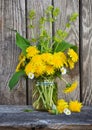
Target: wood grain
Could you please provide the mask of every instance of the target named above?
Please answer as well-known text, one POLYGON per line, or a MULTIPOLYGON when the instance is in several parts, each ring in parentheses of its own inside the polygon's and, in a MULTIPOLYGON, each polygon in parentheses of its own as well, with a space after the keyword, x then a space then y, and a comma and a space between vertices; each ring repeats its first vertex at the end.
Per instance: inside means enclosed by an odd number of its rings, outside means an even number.
MULTIPOLYGON (((29 11, 33 9, 34 11, 35 9, 36 15, 36 19, 34 19, 33 24, 35 26, 34 31, 34 36, 37 37, 38 36, 40 31, 39 32, 39 28, 38 25, 39 27, 39 22, 38 22, 41 16, 44 16, 44 11, 50 4, 51 6, 51 2, 53 1, 49 0, 35 0, 31 1, 33 0, 28 0, 27 3, 27 10, 29 14, 29 11)), ((32 83, 30 79, 29 81, 29 104, 31 104, 32 100, 31 101, 32 97, 32 91, 33 81, 32 83)), ((28 38, 31 39, 31 36, 32 34, 30 29, 27 30, 28 38)), ((45 25, 46 29, 49 30, 50 25, 48 23, 46 24, 45 25)), ((28 21, 27 24, 28 26, 30 23, 29 18, 27 21, 28 21)))
POLYGON ((0 130, 33 130, 30 128, 24 128, 20 127, 18 128, 6 127, 0 127, 0 130))
POLYGON ((24 105, 26 106, 20 105, 22 106, 6 105, 0 105, 0 130, 4 130, 4 128, 6 128, 5 130, 31 130, 29 129, 34 128, 33 130, 51 130, 49 129, 54 130, 92 130, 92 109, 91 105, 90 107, 87 106, 83 107, 81 112, 79 113, 73 112, 71 115, 67 116, 63 113, 58 115, 51 114, 47 112, 42 112, 33 110, 32 112, 24 112, 25 109, 31 109, 32 111, 32 107, 30 105, 28 106, 24 105))
POLYGON ((83 42, 81 46, 81 54, 82 56, 81 55, 82 60, 81 58, 82 62, 81 61, 82 65, 82 80, 81 78, 82 86, 82 93, 83 103, 87 105, 92 105, 92 0, 87 0, 89 1, 83 0, 82 3, 82 24, 83 28, 82 26, 83 30, 82 29, 83 33, 82 31, 83 35, 83 42))
MULTIPOLYGON (((61 29, 64 30, 65 29, 65 25, 68 21, 68 17, 73 13, 75 12, 79 14, 79 0, 54 0, 54 6, 59 8, 60 10, 60 15, 59 15, 57 20, 55 24, 55 32, 57 29, 61 29)), ((77 89, 73 92, 67 95, 63 94, 62 89, 66 88, 65 87, 65 83, 64 85, 63 82, 59 80, 58 81, 57 79, 59 88, 58 92, 59 92, 58 94, 59 98, 63 98, 67 100, 74 99, 72 100, 77 99, 79 100, 80 98, 80 91, 79 86, 80 88, 79 79, 80 79, 79 72, 79 65, 78 63, 72 71, 71 69, 70 75, 65 76, 64 78, 66 78, 68 82, 72 82, 76 80, 78 81, 78 85, 77 89)), ((76 22, 72 24, 70 29, 68 29, 66 30, 70 33, 69 34, 66 40, 71 43, 75 45, 79 46, 79 24, 78 17, 76 22)))
POLYGON ((24 79, 19 82, 19 83, 13 91, 11 93, 8 87, 8 83, 10 78, 14 72, 17 64, 18 62, 18 56, 20 52, 20 51, 16 45, 15 44, 15 33, 8 28, 10 28, 15 29, 21 33, 21 34, 25 36, 25 17, 25 0, 0 0, 0 104, 26 104, 26 99, 25 86, 26 88, 25 83, 26 83, 24 79))
MULTIPOLYGON (((34 9, 36 12, 36 20, 34 20, 35 29, 34 30, 35 37, 40 34, 39 33, 38 22, 39 18, 43 15, 44 10, 46 9, 48 5, 51 5, 53 1, 55 7, 59 7, 61 12, 56 23, 55 24, 54 31, 55 31, 59 28, 64 29, 69 15, 74 12, 78 12, 79 6, 79 0, 28 0, 26 2, 27 6, 27 10, 26 11, 25 4, 25 0, 0 0, 0 104, 26 104, 26 83, 25 79, 20 80, 20 81, 16 87, 12 92, 10 92, 8 86, 8 82, 11 76, 14 72, 17 64, 18 62, 18 56, 20 52, 20 51, 15 44, 15 33, 8 28, 12 28, 18 30, 23 36, 27 36, 30 40, 32 35, 30 28, 29 30, 28 28, 26 33, 26 26, 30 25, 29 24, 29 21, 28 14, 31 9, 34 9), (25 12, 27 11, 27 17, 25 13, 25 12), (27 24, 26 21, 26 16, 27 18, 27 24)), ((85 1, 87 0, 83 0, 82 3, 82 15, 83 13, 82 20, 82 29, 83 27, 82 33, 83 39, 83 43, 80 44, 81 48, 81 53, 80 51, 81 57, 81 83, 83 104, 90 105, 92 105, 92 42, 92 37, 91 39, 92 31, 92 12, 92 2, 91 0, 85 1)), ((61 81, 57 79, 57 80, 59 87, 58 93, 59 98, 64 98, 68 100, 73 99, 79 99, 80 97, 80 83, 78 84, 78 88, 72 93, 68 95, 63 94, 62 92, 62 88, 64 88, 65 84, 64 85, 61 81)), ((79 46, 79 22, 77 18, 77 22, 73 24, 71 29, 69 29, 69 35, 67 39, 70 42, 79 46)), ((72 81, 76 80, 79 82, 80 78, 79 71, 79 65, 78 63, 73 71, 72 69, 70 76, 68 74, 65 78, 69 81, 72 81)), ((29 100, 29 104, 31 104, 31 99, 32 93, 31 93, 33 84, 30 79, 29 82, 29 94, 28 92, 29 100)), ((47 24, 46 23, 46 27, 48 31, 50 26, 51 25, 47 24)))

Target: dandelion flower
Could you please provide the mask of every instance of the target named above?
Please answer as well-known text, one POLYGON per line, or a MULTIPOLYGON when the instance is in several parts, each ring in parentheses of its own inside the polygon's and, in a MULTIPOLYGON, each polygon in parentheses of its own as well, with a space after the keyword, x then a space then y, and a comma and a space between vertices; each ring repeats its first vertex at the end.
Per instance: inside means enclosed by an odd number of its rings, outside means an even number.
POLYGON ((67 87, 63 90, 64 92, 65 93, 69 93, 73 91, 77 88, 77 84, 78 84, 76 81, 71 85, 65 86, 67 87))
POLYGON ((63 54, 65 53, 59 52, 58 53, 54 53, 52 63, 53 66, 58 69, 59 68, 63 67, 64 65, 65 63, 66 65, 66 56, 63 54))
POLYGON ((21 53, 18 58, 19 61, 21 61, 21 60, 26 58, 23 53, 21 53))
POLYGON ((36 72, 35 71, 34 68, 34 64, 30 62, 25 66, 25 71, 27 75, 31 72, 32 73, 36 72))
POLYGON ((81 103, 76 100, 74 101, 70 101, 69 105, 69 109, 73 112, 80 112, 83 105, 81 104, 83 103, 81 103))
POLYGON ((34 73, 35 76, 37 77, 42 75, 45 71, 45 65, 43 61, 42 60, 40 55, 36 55, 34 56, 33 56, 28 64, 26 65, 25 70, 25 71, 27 75, 31 72, 34 73))
POLYGON ((17 72, 21 70, 22 66, 23 68, 25 64, 24 61, 25 63, 25 57, 22 59, 21 59, 17 66, 15 71, 17 72))
POLYGON ((68 62, 70 69, 73 69, 74 67, 74 63, 69 57, 68 62))
POLYGON ((42 56, 38 54, 34 56, 33 56, 30 62, 34 64, 37 64, 38 65, 39 63, 39 67, 42 63, 43 65, 43 62, 41 57, 42 56))
POLYGON ((54 74, 54 67, 50 65, 46 65, 46 69, 45 70, 48 76, 49 75, 54 74))
POLYGON ((51 65, 53 57, 54 56, 50 53, 45 53, 41 54, 41 57, 44 63, 45 62, 47 64, 51 65))
POLYGON ((63 113, 64 109, 67 108, 68 108, 68 103, 63 99, 61 99, 57 101, 57 109, 59 113, 63 113))
POLYGON ((37 77, 42 75, 43 73, 44 75, 45 69, 45 65, 43 64, 35 64, 34 67, 35 72, 36 76, 37 77))
POLYGON ((76 52, 72 49, 69 49, 68 52, 68 54, 71 58, 73 62, 77 62, 78 60, 78 56, 76 52))
POLYGON ((39 53, 39 50, 35 47, 37 46, 31 46, 26 49, 27 54, 27 58, 30 58, 39 53))

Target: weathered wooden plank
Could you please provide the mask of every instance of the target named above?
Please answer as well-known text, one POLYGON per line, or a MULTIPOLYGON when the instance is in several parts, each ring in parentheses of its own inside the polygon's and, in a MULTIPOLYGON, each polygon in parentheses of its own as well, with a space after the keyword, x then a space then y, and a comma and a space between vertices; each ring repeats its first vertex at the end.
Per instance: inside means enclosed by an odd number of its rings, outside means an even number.
POLYGON ((82 3, 82 27, 83 25, 82 29, 83 28, 82 32, 83 36, 82 34, 83 38, 83 42, 81 46, 81 59, 82 57, 81 62, 82 66, 81 68, 82 74, 81 72, 82 78, 81 80, 82 84, 82 93, 83 103, 87 105, 92 105, 92 35, 91 37, 92 33, 92 0, 87 0, 89 1, 83 0, 82 3))
POLYGON ((25 109, 32 109, 32 107, 30 106, 23 106, 5 105, 0 105, 0 130, 4 130, 5 127, 6 129, 7 130, 8 130, 8 128, 15 130, 17 130, 21 128, 21 130, 29 130, 29 128, 37 128, 36 130, 38 130, 38 128, 43 130, 51 129, 54 130, 67 130, 65 129, 72 130, 92 130, 92 107, 83 107, 81 112, 79 113, 72 113, 71 115, 67 116, 65 114, 53 115, 47 112, 34 111, 30 112, 24 112, 25 109))
POLYGON ((11 92, 9 91, 8 84, 9 78, 11 77, 15 70, 15 68, 18 62, 18 56, 20 52, 20 51, 16 45, 15 44, 15 33, 8 28, 11 28, 16 29, 18 31, 23 35, 25 36, 25 4, 25 0, 0 0, 0 104, 26 104, 26 99, 25 86, 26 88, 25 83, 26 83, 24 79, 20 81, 17 87, 11 92))
MULTIPOLYGON (((57 29, 61 29, 64 30, 65 29, 65 25, 68 20, 68 18, 71 14, 75 12, 79 14, 79 0, 54 0, 54 6, 59 8, 60 10, 60 15, 58 17, 57 21, 55 23, 55 32, 57 29)), ((79 46, 79 22, 77 18, 77 21, 74 23, 72 25, 70 29, 67 29, 68 33, 69 31, 69 36, 67 37, 67 41, 68 41, 73 44, 79 46)), ((66 95, 67 94, 63 94, 62 89, 64 89, 65 86, 66 85, 61 82, 63 81, 58 80, 59 92, 58 90, 59 94, 59 98, 64 98, 68 100, 73 99, 79 99, 80 97, 80 92, 79 88, 80 84, 78 84, 78 86, 76 90, 70 94, 66 95)), ((70 75, 65 76, 64 78, 68 79, 67 80, 67 81, 71 81, 72 82, 76 80, 79 82, 79 65, 77 64, 75 68, 71 71, 70 75)))
MULTIPOLYGON (((41 16, 44 16, 44 11, 50 4, 51 6, 52 0, 35 0, 31 1, 33 0, 28 0, 27 3, 27 10, 29 14, 29 11, 33 9, 34 11, 35 9, 36 15, 36 19, 34 19, 33 24, 35 26, 34 31, 34 36, 37 37, 38 36, 40 31, 39 30, 39 22, 38 22, 41 16)), ((31 94, 32 91, 33 81, 32 83, 30 79, 29 81, 29 105, 32 101, 31 102, 32 97, 31 99, 32 93, 31 94)), ((32 33, 30 29, 27 30, 28 38, 31 39, 32 37, 32 33)), ((46 29, 49 31, 49 28, 50 26, 48 22, 47 24, 45 24, 46 29)), ((29 18, 28 21, 27 25, 31 24, 30 23, 29 18)))
POLYGON ((0 127, 0 130, 33 130, 30 128, 24 128, 20 127, 18 128, 6 127, 0 127))

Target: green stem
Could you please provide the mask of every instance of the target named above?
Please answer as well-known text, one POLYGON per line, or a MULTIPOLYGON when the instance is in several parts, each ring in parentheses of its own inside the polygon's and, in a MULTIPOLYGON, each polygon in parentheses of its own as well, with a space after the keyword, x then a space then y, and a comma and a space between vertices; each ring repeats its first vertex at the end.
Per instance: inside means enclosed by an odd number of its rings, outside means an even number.
POLYGON ((39 88, 39 87, 37 87, 42 100, 45 107, 46 107, 46 103, 43 96, 43 91, 42 93, 40 89, 39 88))
POLYGON ((69 83, 63 78, 59 75, 57 76, 62 80, 67 84, 69 83))
POLYGON ((52 107, 52 103, 53 99, 52 100, 53 96, 53 86, 50 86, 51 90, 49 91, 51 91, 50 96, 50 107, 52 107))
POLYGON ((54 52, 55 52, 59 44, 58 42, 57 45, 55 48, 54 52))
POLYGON ((38 105, 41 98, 41 95, 40 95, 37 100, 33 103, 34 106, 38 105))
POLYGON ((44 90, 43 89, 44 98, 46 102, 46 107, 47 105, 46 109, 48 109, 49 105, 49 98, 48 91, 48 87, 47 86, 43 86, 44 90))
POLYGON ((52 38, 52 22, 50 22, 50 35, 52 38))
POLYGON ((55 43, 55 41, 53 42, 52 43, 50 47, 51 50, 52 48, 55 43))
POLYGON ((61 78, 67 85, 68 83, 64 78, 61 78))
MULTIPOLYGON (((50 41, 52 44, 52 21, 50 21, 50 37, 51 37, 50 41)), ((50 13, 51 18, 52 20, 52 13, 50 13)))
POLYGON ((46 86, 42 85, 44 86, 41 86, 44 98, 47 103, 46 98, 47 95, 46 90, 46 86))
MULTIPOLYGON (((32 36, 33 39, 34 37, 34 35, 33 28, 31 28, 32 36)), ((32 26, 32 20, 30 21, 31 23, 32 26)))
POLYGON ((35 96, 38 91, 37 90, 36 88, 33 92, 33 98, 35 96))
POLYGON ((41 86, 42 94, 44 101, 43 103, 45 108, 47 109, 48 107, 48 103, 47 105, 48 101, 48 98, 47 93, 46 86, 41 86))

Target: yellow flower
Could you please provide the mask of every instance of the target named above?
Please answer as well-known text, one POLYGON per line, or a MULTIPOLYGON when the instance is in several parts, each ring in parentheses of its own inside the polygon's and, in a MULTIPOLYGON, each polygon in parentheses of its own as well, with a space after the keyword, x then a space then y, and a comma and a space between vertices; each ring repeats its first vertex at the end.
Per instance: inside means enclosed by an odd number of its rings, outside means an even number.
POLYGON ((70 101, 69 105, 69 109, 73 112, 80 112, 83 105, 81 104, 83 103, 81 103, 76 100, 74 101, 70 101))
POLYGON ((79 84, 75 81, 72 85, 68 86, 63 90, 65 94, 66 93, 69 93, 73 91, 77 88, 77 84, 79 84))
POLYGON ((18 72, 20 69, 21 71, 21 68, 25 66, 25 62, 24 64, 25 60, 25 55, 22 60, 21 58, 20 61, 17 66, 15 71, 18 72))
POLYGON ((43 64, 43 62, 41 56, 42 55, 38 55, 38 54, 34 56, 33 56, 31 60, 31 63, 35 64, 39 65, 38 64, 40 65, 41 64, 43 64))
POLYGON ((22 59, 25 59, 25 57, 23 53, 22 52, 19 56, 18 60, 19 59, 20 62, 22 59))
POLYGON ((63 99, 61 99, 57 101, 57 109, 59 113, 63 113, 65 108, 68 108, 68 103, 63 99))
POLYGON ((53 57, 54 56, 50 53, 44 53, 41 55, 43 62, 44 62, 50 65, 51 65, 53 57))
POLYGON ((66 56, 63 54, 65 53, 59 52, 58 53, 54 53, 52 63, 53 66, 58 69, 59 68, 63 67, 64 65, 65 63, 66 65, 66 56))
POLYGON ((45 70, 48 76, 49 75, 54 74, 54 67, 50 65, 46 65, 46 69, 45 70))
POLYGON ((72 49, 69 49, 68 52, 68 54, 71 58, 73 62, 77 62, 78 60, 78 56, 76 52, 72 49))
POLYGON ((37 46, 31 46, 26 49, 27 54, 27 58, 30 58, 39 53, 39 50, 35 47, 37 46))
POLYGON ((68 59, 68 62, 71 70, 72 69, 74 68, 74 62, 70 59, 68 59))
POLYGON ((37 77, 42 75, 45 71, 45 64, 42 60, 42 59, 41 55, 36 55, 32 57, 31 62, 33 64, 34 72, 35 73, 37 77))
POLYGON ((19 71, 21 66, 21 62, 20 61, 16 68, 15 72, 18 72, 19 71))
POLYGON ((37 55, 33 56, 28 64, 26 65, 25 70, 25 71, 27 75, 31 72, 31 73, 35 73, 33 74, 37 77, 42 75, 45 71, 46 66, 45 65, 41 58, 41 55, 37 55))
POLYGON ((27 75, 31 72, 32 73, 34 73, 35 69, 34 71, 34 65, 30 62, 26 65, 25 70, 25 71, 27 75))
POLYGON ((58 54, 59 54, 61 59, 64 65, 65 64, 67 67, 68 65, 67 64, 67 60, 66 55, 62 52, 58 52, 58 54))
POLYGON ((43 73, 44 75, 45 69, 45 65, 44 64, 40 64, 39 66, 39 64, 35 64, 34 67, 36 77, 41 76, 43 73))

